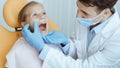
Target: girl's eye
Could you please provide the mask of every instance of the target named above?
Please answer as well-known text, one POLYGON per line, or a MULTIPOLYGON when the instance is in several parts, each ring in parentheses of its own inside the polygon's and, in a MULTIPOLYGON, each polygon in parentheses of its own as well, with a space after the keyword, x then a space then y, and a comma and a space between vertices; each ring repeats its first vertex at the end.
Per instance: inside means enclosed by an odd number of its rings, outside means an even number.
POLYGON ((35 16, 37 16, 37 14, 32 15, 35 16))
POLYGON ((46 12, 43 12, 43 15, 46 15, 46 12))

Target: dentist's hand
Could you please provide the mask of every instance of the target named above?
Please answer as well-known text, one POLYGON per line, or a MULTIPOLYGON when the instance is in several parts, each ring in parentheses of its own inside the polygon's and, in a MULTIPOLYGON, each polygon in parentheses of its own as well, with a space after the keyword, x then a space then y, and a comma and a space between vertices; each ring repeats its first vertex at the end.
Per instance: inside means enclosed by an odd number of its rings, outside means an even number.
POLYGON ((38 24, 35 22, 34 25, 34 32, 31 32, 29 28, 30 28, 30 25, 29 24, 25 25, 22 31, 22 34, 26 41, 39 52, 40 51, 43 49, 45 43, 44 42, 42 38, 42 36, 39 30, 38 24))
POLYGON ((43 36, 44 41, 47 43, 58 45, 60 45, 60 44, 64 46, 65 45, 68 43, 68 38, 62 33, 58 31, 53 31, 49 32, 46 36, 43 36))

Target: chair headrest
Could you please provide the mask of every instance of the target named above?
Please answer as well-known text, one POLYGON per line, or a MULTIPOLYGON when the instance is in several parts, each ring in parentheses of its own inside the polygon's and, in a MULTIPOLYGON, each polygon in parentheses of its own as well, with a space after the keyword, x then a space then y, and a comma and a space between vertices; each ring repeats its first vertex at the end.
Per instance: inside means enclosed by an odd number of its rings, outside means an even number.
POLYGON ((7 0, 4 6, 3 11, 3 15, 6 22, 10 27, 21 27, 20 23, 18 23, 18 14, 23 7, 23 6, 27 4, 29 2, 26 0, 7 0))

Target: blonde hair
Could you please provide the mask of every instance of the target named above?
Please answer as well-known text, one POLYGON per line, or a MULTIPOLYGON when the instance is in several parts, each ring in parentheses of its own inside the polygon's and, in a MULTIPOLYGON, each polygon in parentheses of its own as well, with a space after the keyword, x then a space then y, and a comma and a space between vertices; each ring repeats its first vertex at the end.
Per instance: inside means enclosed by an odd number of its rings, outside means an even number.
POLYGON ((34 5, 38 5, 37 4, 41 6, 42 7, 44 6, 40 3, 33 1, 32 1, 30 2, 24 6, 21 10, 18 15, 18 21, 19 23, 24 22, 25 22, 27 16, 26 13, 27 9, 34 5))

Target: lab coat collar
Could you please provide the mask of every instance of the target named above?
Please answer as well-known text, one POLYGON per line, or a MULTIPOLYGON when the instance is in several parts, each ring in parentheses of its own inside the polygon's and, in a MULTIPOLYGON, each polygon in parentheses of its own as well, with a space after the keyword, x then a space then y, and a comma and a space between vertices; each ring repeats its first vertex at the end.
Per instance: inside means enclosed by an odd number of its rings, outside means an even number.
POLYGON ((92 52, 90 51, 95 52, 98 50, 99 50, 100 47, 104 47, 102 45, 106 39, 110 37, 115 31, 116 30, 120 27, 120 20, 119 15, 116 9, 115 12, 112 16, 111 20, 109 20, 109 21, 102 30, 102 31, 95 36, 91 42, 88 48, 88 52, 92 52))
POLYGON ((111 16, 105 21, 92 29, 95 33, 96 34, 100 32, 109 22, 113 16, 114 15, 111 16))
POLYGON ((115 30, 118 30, 116 29, 120 27, 120 20, 119 15, 116 9, 115 10, 115 14, 114 12, 113 16, 109 22, 106 26, 107 27, 104 27, 102 31, 102 35, 106 38, 107 38, 112 34, 113 34, 115 30))

